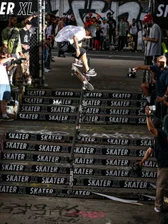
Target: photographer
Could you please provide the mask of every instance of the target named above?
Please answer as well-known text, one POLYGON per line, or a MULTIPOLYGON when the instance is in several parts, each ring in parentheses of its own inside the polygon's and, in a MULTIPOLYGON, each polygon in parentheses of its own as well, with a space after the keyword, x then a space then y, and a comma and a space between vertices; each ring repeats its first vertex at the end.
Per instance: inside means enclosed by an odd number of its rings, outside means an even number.
POLYGON ((148 130, 153 134, 154 138, 154 145, 147 150, 144 157, 141 161, 137 163, 141 166, 149 157, 153 151, 155 152, 155 156, 158 164, 157 173, 156 192, 156 197, 154 210, 157 212, 162 212, 166 211, 166 209, 164 203, 164 196, 167 183, 168 179, 168 138, 166 132, 162 130, 161 121, 157 118, 151 119, 151 112, 148 106, 146 106, 145 111, 148 130))
POLYGON ((7 57, 7 55, 5 51, 4 47, 0 47, 0 96, 1 108, 2 120, 7 121, 11 121, 14 119, 9 118, 6 111, 7 109, 7 103, 11 98, 11 90, 8 77, 6 68, 5 63, 16 58, 12 57, 7 57))
POLYGON ((151 103, 151 92, 155 89, 156 89, 156 93, 154 97, 156 100, 155 105, 156 103, 156 112, 155 114, 158 118, 163 119, 166 114, 167 110, 167 106, 161 102, 166 100, 167 99, 163 98, 166 93, 167 93, 168 81, 168 73, 167 60, 165 56, 164 55, 157 57, 157 61, 156 64, 152 65, 144 65, 133 68, 134 71, 141 70, 150 70, 148 71, 152 72, 152 84, 147 83, 143 83, 141 86, 143 92, 146 97, 147 101, 147 105, 150 105, 151 103))

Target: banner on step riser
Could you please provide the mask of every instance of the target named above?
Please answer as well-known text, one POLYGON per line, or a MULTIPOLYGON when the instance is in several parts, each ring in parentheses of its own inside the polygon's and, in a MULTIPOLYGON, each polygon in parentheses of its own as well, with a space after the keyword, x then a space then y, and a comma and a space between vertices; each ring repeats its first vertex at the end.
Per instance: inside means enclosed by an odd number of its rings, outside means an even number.
MULTIPOLYGON (((45 155, 26 154, 22 153, 18 154, 19 153, 4 153, 3 159, 6 160, 28 161, 44 162, 59 163, 65 163, 67 164, 69 160, 69 157, 64 157, 45 155)), ((74 159, 74 163, 76 164, 95 165, 115 166, 123 166, 127 167, 128 166, 132 166, 134 163, 135 165, 135 160, 119 159, 102 159, 96 158, 98 159, 90 158, 85 158, 77 157, 74 159)), ((157 167, 157 165, 156 161, 148 160, 144 162, 144 167, 149 167, 153 168, 157 167)))
MULTIPOLYGON (((70 170, 70 168, 61 167, 55 166, 35 165, 30 165, 10 164, 0 164, 0 167, 2 171, 6 171, 25 172, 45 173, 50 173, 65 174, 69 174, 70 170)), ((131 174, 130 174, 129 170, 119 169, 112 169, 114 170, 108 169, 108 170, 103 169, 83 168, 74 168, 74 175, 83 175, 103 176, 122 177, 130 177, 131 174)), ((143 170, 142 173, 141 177, 144 178, 156 178, 157 174, 156 171, 149 171, 143 170)))
POLYGON ((37 12, 37 4, 38 6, 37 0, 21 0, 23 1, 17 0, 7 0, 3 1, 3 0, 0 3, 0 21, 1 19, 1 18, 10 14, 13 14, 19 16, 28 16, 32 15, 33 12, 37 12))
MULTIPOLYGON (((107 148, 99 146, 94 147, 94 146, 89 147, 87 146, 77 146, 74 148, 74 152, 75 154, 94 155, 98 155, 117 156, 135 156, 142 157, 145 155, 146 151, 147 150, 140 150, 136 149, 134 150, 126 148, 116 148, 118 147, 112 148, 107 148)), ((5 142, 5 147, 6 149, 23 150, 35 151, 44 152, 49 152, 66 153, 70 153, 71 151, 71 146, 52 145, 41 145, 29 143, 15 142, 5 142)), ((154 156, 152 153, 152 157, 154 156)))
MULTIPOLYGON (((124 180, 120 181, 116 180, 115 181, 111 180, 100 179, 88 178, 87 179, 81 178, 74 178, 74 186, 81 186, 100 187, 119 188, 141 189, 148 189, 150 185, 148 182, 144 181, 132 181, 124 180)), ((2 174, 1 177, 2 181, 10 182, 29 183, 51 184, 62 185, 68 185, 69 183, 69 178, 65 177, 42 177, 32 176, 24 175, 26 176, 20 175, 14 175, 6 174, 2 174)))
MULTIPOLYGON (((127 145, 134 146, 144 146, 148 147, 152 145, 153 139, 134 139, 126 138, 128 139, 120 138, 110 138, 96 137, 90 136, 92 135, 86 136, 81 134, 80 138, 78 141, 78 143, 83 143, 94 144, 99 143, 111 145, 116 145, 129 146, 127 145)), ((49 141, 58 142, 63 141, 63 142, 67 140, 72 141, 73 137, 72 137, 68 135, 55 134, 54 136, 54 132, 52 135, 46 134, 40 134, 22 133, 16 133, 12 132, 6 134, 6 139, 19 140, 24 140, 38 141, 51 142, 49 141)), ((100 146, 101 145, 97 146, 99 148, 100 146)))
POLYGON ((65 189, 54 189, 50 188, 36 187, 24 187, 16 186, 0 185, 0 193, 8 193, 23 194, 36 195, 61 196, 76 197, 80 197, 80 199, 83 195, 83 197, 96 198, 101 198, 94 195, 92 195, 92 193, 86 190, 73 190, 73 191, 65 189))
MULTIPOLYGON (((39 141, 56 141, 60 142, 60 141, 64 142, 65 141, 69 141, 69 136, 67 135, 56 134, 53 133, 52 135, 46 134, 38 134, 22 133, 17 133, 11 132, 6 134, 6 139, 20 140, 24 140, 39 141)), ((24 145, 23 146, 24 148, 24 145)))
MULTIPOLYGON (((76 113, 78 109, 77 107, 73 106, 44 106, 26 105, 22 105, 20 108, 20 112, 32 112, 55 113, 76 113)), ((116 115, 143 115, 145 114, 141 112, 141 109, 126 109, 110 108, 112 109, 94 107, 86 107, 84 111, 87 114, 91 114, 116 115)))
MULTIPOLYGON (((118 99, 113 100, 105 99, 106 100, 100 99, 84 99, 83 102, 86 106, 106 106, 123 107, 127 107, 134 106, 141 107, 146 105, 146 101, 125 100, 116 100, 118 99)), ((56 98, 52 98, 34 97, 32 98, 23 96, 23 103, 32 104, 45 104, 62 105, 79 105, 79 99, 72 99, 56 98)))
POLYGON ((58 145, 39 145, 30 143, 16 142, 5 142, 5 147, 6 149, 23 150, 35 151, 44 152, 49 152, 70 153, 71 149, 71 147, 58 145))
MULTIPOLYGON (((103 116, 99 115, 95 116, 88 115, 83 119, 82 123, 86 123, 103 124, 121 124, 119 123, 126 124, 146 124, 146 118, 144 117, 137 118, 125 117, 121 116, 119 117, 113 116, 115 117, 103 116)), ((41 114, 35 113, 37 114, 27 113, 19 113, 18 115, 20 119, 26 120, 30 120, 49 121, 55 121, 58 123, 69 123, 71 124, 75 122, 76 120, 76 116, 68 115, 49 115, 41 114)))
MULTIPOLYGON (((100 98, 100 99, 104 98, 121 99, 137 99, 141 100, 145 99, 144 95, 142 94, 131 93, 127 93, 105 92, 86 92, 88 93, 84 93, 84 97, 91 98, 100 98)), ((70 91, 65 91, 61 90, 56 91, 40 90, 27 90, 26 92, 25 90, 25 95, 30 96, 49 96, 66 97, 80 97, 80 92, 70 91)))

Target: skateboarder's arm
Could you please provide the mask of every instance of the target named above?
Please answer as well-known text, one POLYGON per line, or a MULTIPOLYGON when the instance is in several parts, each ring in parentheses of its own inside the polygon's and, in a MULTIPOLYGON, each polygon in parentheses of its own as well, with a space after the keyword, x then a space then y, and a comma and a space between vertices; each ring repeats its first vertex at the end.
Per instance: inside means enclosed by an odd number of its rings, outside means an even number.
POLYGON ((80 51, 79 47, 80 47, 78 42, 78 38, 75 36, 73 36, 73 38, 76 50, 76 56, 78 57, 80 55, 80 51))
POLYGON ((75 36, 73 36, 73 38, 76 50, 80 48, 79 47, 78 38, 75 36))

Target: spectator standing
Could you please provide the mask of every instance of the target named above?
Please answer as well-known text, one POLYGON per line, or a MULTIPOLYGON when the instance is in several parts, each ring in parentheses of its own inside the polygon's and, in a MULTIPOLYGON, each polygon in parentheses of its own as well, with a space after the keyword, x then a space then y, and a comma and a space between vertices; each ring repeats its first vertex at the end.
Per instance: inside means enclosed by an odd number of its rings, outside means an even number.
POLYGON ((109 24, 108 24, 106 19, 104 18, 103 17, 103 21, 101 25, 101 35, 100 33, 101 37, 101 50, 108 50, 109 48, 109 24))
POLYGON ((109 33, 108 31, 109 39, 109 43, 115 45, 116 43, 116 21, 113 17, 112 13, 109 12, 107 15, 107 22, 109 25, 109 33))
POLYGON ((119 28, 118 30, 119 34, 118 45, 118 49, 119 51, 123 51, 124 46, 126 42, 127 36, 128 27, 128 23, 124 21, 124 17, 123 19, 122 17, 119 23, 119 28))
POLYGON ((129 28, 129 32, 131 35, 133 43, 133 51, 136 52, 137 51, 138 37, 138 32, 139 32, 138 28, 138 24, 136 22, 135 18, 133 18, 132 23, 133 24, 130 24, 129 28))
POLYGON ((31 77, 29 68, 30 64, 30 57, 29 53, 30 47, 30 40, 31 34, 30 30, 32 25, 30 20, 25 26, 25 27, 20 30, 20 35, 22 50, 22 56, 26 59, 21 65, 23 77, 25 84, 31 85, 32 79, 31 77))
POLYGON ((161 47, 162 39, 162 35, 161 30, 158 24, 154 23, 152 15, 148 14, 144 17, 144 19, 143 21, 146 26, 150 28, 149 36, 143 37, 143 40, 147 42, 146 48, 145 51, 145 62, 146 60, 145 64, 150 65, 156 60, 154 59, 161 55, 161 51, 162 45, 161 47))

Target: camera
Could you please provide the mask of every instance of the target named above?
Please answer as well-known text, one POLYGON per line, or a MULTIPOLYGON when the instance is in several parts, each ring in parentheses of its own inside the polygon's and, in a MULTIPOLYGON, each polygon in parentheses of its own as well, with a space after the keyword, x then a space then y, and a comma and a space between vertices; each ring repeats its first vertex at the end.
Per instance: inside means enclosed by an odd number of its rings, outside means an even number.
POLYGON ((129 172, 129 176, 132 177, 141 177, 142 175, 142 167, 138 164, 134 164, 130 170, 129 172))
POLYGON ((136 76, 136 70, 134 68, 130 68, 129 67, 127 76, 130 78, 135 78, 136 76))
POLYGON ((11 63, 12 65, 17 64, 17 65, 21 65, 22 61, 25 61, 27 59, 25 58, 18 58, 20 59, 12 60, 11 63))
POLYGON ((156 110, 156 106, 155 105, 151 105, 150 107, 149 105, 149 109, 151 112, 155 112, 156 110))

